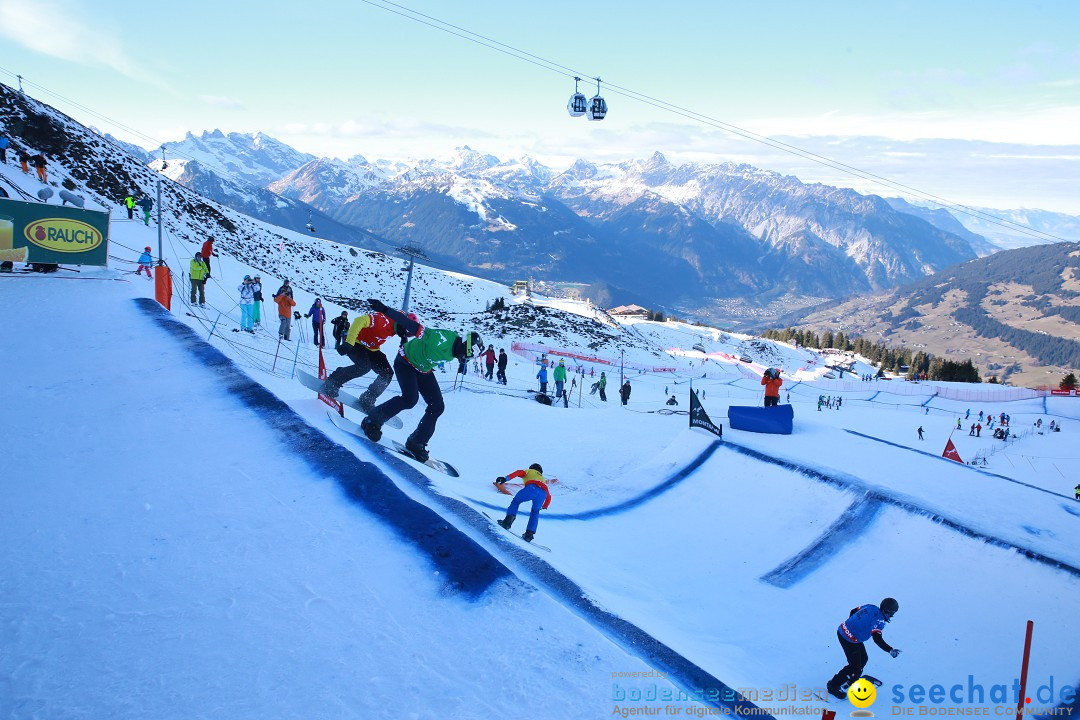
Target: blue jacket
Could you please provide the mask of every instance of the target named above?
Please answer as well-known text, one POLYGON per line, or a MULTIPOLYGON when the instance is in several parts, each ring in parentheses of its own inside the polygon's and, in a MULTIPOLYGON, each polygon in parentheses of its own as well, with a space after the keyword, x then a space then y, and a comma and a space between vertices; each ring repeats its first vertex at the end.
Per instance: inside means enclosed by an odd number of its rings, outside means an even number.
POLYGON ((7 149, 10 145, 10 140, 6 137, 0 135, 0 149, 7 149))
POLYGON ((542 383, 546 383, 548 381, 547 370, 547 366, 542 366, 538 372, 537 377, 542 383))
POLYGON ((143 252, 138 259, 138 263, 141 265, 150 266, 152 263, 152 255, 148 252, 143 252))
POLYGON ((887 620, 877 605, 870 604, 859 606, 854 613, 838 627, 838 633, 850 642, 861 643, 870 639, 873 634, 881 634, 887 620))

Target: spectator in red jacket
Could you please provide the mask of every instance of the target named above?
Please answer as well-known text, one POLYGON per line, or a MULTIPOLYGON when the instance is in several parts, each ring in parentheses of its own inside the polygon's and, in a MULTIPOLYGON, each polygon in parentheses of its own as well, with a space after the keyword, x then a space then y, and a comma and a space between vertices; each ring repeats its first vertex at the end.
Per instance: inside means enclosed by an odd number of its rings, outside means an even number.
POLYGON ((761 380, 761 385, 765 386, 764 407, 774 407, 779 405, 779 392, 783 382, 780 376, 780 371, 776 368, 768 368, 765 372, 761 380))
POLYGON ((493 379, 496 356, 493 346, 489 344, 487 350, 482 354, 486 365, 486 379, 491 380, 493 379))
POLYGON ((213 248, 214 238, 210 237, 202 246, 201 253, 204 261, 207 267, 207 278, 211 278, 211 255, 215 257, 219 257, 219 255, 213 248))

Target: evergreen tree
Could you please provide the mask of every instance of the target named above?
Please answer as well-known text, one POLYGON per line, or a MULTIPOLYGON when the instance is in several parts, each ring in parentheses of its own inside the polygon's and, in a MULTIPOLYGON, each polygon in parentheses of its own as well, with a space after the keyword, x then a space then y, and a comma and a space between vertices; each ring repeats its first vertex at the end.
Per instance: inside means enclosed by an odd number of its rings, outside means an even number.
POLYGON ((1077 389, 1077 379, 1074 373, 1071 372, 1064 376, 1059 385, 1059 389, 1064 390, 1073 390, 1077 389))

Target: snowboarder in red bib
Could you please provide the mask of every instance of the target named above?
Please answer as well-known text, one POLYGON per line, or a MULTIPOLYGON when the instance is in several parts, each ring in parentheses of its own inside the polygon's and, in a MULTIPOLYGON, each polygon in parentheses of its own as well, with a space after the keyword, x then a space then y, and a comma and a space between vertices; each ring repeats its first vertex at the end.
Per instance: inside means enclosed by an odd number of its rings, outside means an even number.
POLYGON ((474 348, 483 348, 480 335, 475 332, 465 332, 460 335, 452 330, 426 328, 400 311, 391 309, 379 300, 368 300, 371 307, 393 320, 398 335, 413 338, 402 344, 395 359, 393 369, 402 393, 371 409, 361 423, 361 429, 370 440, 377 443, 382 437, 381 427, 387 420, 416 405, 421 396, 427 407, 417 427, 406 439, 405 448, 417 461, 426 462, 430 457, 426 446, 434 432, 439 417, 445 408, 439 383, 433 372, 437 366, 455 359, 462 363, 472 357, 474 348))
POLYGON ((524 487, 516 493, 507 511, 506 517, 496 522, 509 531, 517 516, 519 506, 525 502, 531 502, 531 510, 526 530, 521 538, 530 543, 533 539, 538 525, 540 509, 548 509, 551 499, 550 492, 544 478, 541 464, 535 463, 530 465, 528 470, 518 470, 504 477, 497 478, 495 483, 499 485, 518 478, 524 478, 524 487))
POLYGON ((900 650, 892 647, 885 641, 882 632, 884 627, 898 610, 898 602, 892 598, 886 598, 881 601, 880 607, 872 604, 863 605, 852 609, 848 619, 840 624, 837 633, 840 644, 845 653, 847 664, 827 684, 828 692, 839 699, 846 699, 846 692, 850 684, 862 676, 868 657, 864 642, 872 637, 876 645, 894 658, 900 654, 900 650))
MULTIPOLYGON (((389 362, 381 348, 387 339, 396 335, 406 336, 407 328, 398 328, 393 319, 379 311, 359 316, 351 323, 341 345, 352 364, 338 368, 330 374, 324 385, 322 393, 335 399, 343 385, 374 370, 377 376, 375 380, 359 398, 362 408, 370 409, 389 384, 394 374, 389 362)), ((415 321, 415 315, 409 318, 415 321)))

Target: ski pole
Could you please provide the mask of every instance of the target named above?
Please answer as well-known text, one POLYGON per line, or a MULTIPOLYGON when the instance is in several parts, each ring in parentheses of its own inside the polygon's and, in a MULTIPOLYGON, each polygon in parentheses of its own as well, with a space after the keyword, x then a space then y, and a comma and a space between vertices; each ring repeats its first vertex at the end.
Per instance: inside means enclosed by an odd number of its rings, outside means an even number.
POLYGON ((291 378, 295 378, 296 367, 298 359, 299 349, 302 343, 297 343, 295 352, 294 357, 294 363, 290 377, 291 378))
POLYGON ((279 338, 272 368, 272 372, 276 371, 276 364, 278 357, 278 353, 279 353, 282 340, 281 336, 279 334, 279 338))
POLYGON ((219 311, 219 314, 212 327, 209 335, 208 336, 208 342, 212 336, 221 317, 221 313, 219 311))

